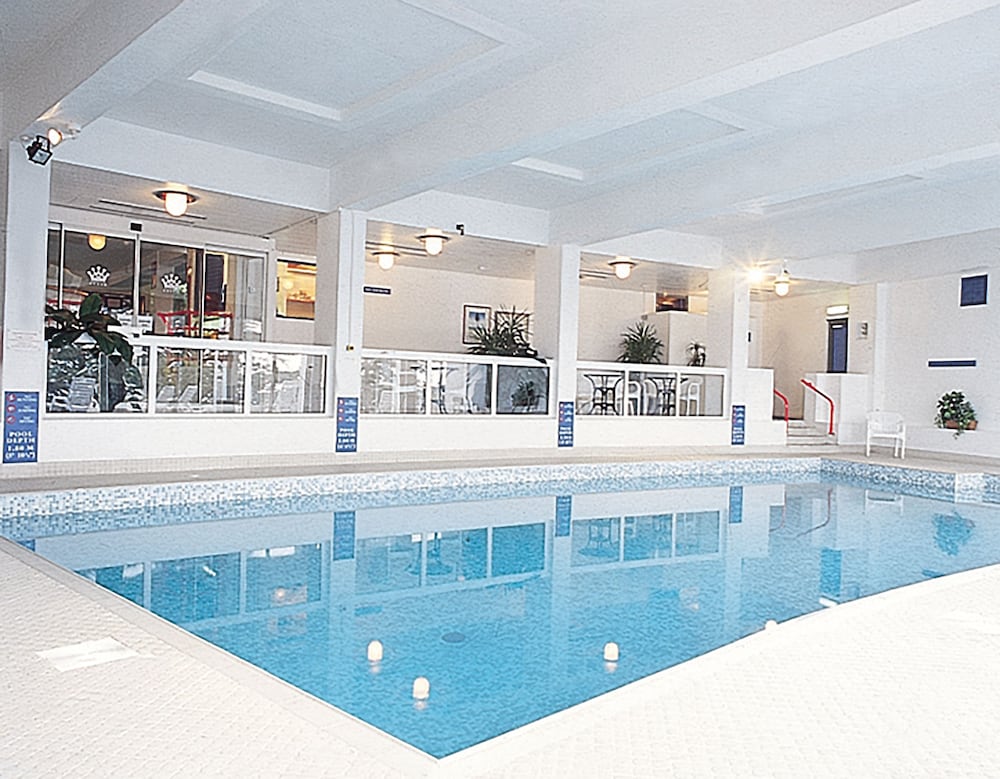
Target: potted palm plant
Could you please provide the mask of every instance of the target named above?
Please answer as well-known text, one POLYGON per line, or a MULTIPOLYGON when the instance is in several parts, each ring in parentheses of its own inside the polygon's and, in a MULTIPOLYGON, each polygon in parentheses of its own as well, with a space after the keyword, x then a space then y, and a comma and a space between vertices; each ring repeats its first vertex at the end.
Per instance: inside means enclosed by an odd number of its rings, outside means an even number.
POLYGON ((622 340, 620 344, 621 350, 617 360, 621 362, 641 364, 659 363, 662 356, 664 345, 662 340, 658 338, 655 327, 645 322, 639 321, 630 326, 621 334, 622 340))
POLYGON ((937 402, 937 413, 935 417, 935 424, 939 427, 955 430, 954 436, 958 437, 966 430, 974 430, 977 426, 977 420, 974 408, 961 391, 951 391, 941 396, 937 402))
POLYGON ((529 330, 530 312, 518 311, 513 307, 508 311, 499 308, 492 327, 476 326, 472 332, 473 344, 468 348, 468 352, 474 354, 538 358, 538 353, 530 344, 530 334, 529 330))

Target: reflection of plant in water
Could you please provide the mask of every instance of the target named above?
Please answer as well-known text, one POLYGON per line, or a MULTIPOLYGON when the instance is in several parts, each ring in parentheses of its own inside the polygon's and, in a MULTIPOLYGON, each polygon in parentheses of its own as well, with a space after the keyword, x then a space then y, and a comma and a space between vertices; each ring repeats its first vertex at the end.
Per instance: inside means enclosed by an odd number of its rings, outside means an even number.
POLYGON ((952 556, 957 555, 961 546, 967 543, 975 526, 973 521, 965 518, 956 513, 949 514, 936 514, 933 519, 935 530, 935 543, 945 553, 952 556))

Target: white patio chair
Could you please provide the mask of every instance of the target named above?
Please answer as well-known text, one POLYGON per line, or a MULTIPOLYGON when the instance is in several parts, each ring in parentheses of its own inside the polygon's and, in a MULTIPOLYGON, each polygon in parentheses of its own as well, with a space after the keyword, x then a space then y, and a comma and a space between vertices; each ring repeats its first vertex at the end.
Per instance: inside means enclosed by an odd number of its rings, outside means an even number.
POLYGON ((893 443, 893 457, 897 456, 901 459, 905 458, 905 449, 906 427, 902 415, 896 412, 872 411, 866 415, 867 424, 866 441, 866 456, 870 456, 871 445, 874 439, 890 439, 893 443))
POLYGON ((701 381, 692 379, 681 382, 678 398, 678 412, 680 415, 682 406, 684 410, 684 415, 700 415, 701 381))

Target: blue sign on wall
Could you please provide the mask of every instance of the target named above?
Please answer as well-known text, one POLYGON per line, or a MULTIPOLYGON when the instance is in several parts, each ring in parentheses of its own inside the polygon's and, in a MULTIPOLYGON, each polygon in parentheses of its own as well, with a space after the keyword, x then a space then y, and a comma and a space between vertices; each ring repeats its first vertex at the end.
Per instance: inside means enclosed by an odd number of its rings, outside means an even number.
POLYGON ((732 445, 745 445, 745 439, 746 409, 745 405, 733 405, 731 419, 732 427, 732 437, 731 441, 732 445))
POLYGON ((355 511, 334 512, 333 533, 333 560, 349 560, 355 557, 356 515, 355 511))
POLYGON ((337 397, 337 406, 336 443, 335 452, 357 452, 357 432, 359 401, 358 397, 337 397))
POLYGON ((572 496, 556 496, 555 531, 555 537, 565 537, 570 535, 572 512, 572 496))
POLYGON ((572 447, 574 436, 574 420, 575 412, 574 408, 575 404, 573 401, 560 401, 558 405, 558 447, 572 447))
POLYGON ((37 462, 38 417, 39 411, 39 392, 4 392, 4 444, 3 463, 22 463, 37 462))

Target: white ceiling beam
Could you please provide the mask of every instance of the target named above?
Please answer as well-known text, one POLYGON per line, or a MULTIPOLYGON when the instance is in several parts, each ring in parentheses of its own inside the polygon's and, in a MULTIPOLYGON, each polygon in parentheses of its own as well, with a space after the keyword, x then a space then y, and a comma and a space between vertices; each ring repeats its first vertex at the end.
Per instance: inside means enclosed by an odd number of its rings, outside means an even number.
POLYGON ((793 135, 771 136, 737 153, 669 170, 628 188, 595 197, 558 209, 552 213, 552 241, 576 240, 586 244, 618 236, 640 233, 655 227, 696 229, 697 222, 721 215, 760 212, 760 204, 776 203, 906 175, 924 176, 953 162, 996 156, 996 117, 1000 111, 1000 84, 978 84, 948 95, 936 95, 917 103, 877 115, 858 116, 828 126, 808 128, 793 135))
POLYGON ((983 0, 901 2, 893 0, 787 4, 776 0, 732 1, 709 8, 699 5, 675 7, 669 15, 659 11, 648 25, 637 24, 595 48, 580 50, 519 82, 439 116, 399 138, 355 154, 334 169, 336 204, 367 209, 528 157, 658 115, 859 51, 997 4, 983 0))
MULTIPOLYGON (((101 0, 90 3, 79 16, 34 51, 31 57, 21 62, 5 61, 0 69, 0 90, 3 94, 2 141, 11 140, 29 129, 42 115, 62 114, 61 101, 96 74, 144 32, 175 9, 183 0, 148 0, 138 3, 127 0, 101 0)), ((53 23, 67 23, 54 14, 53 23)))

